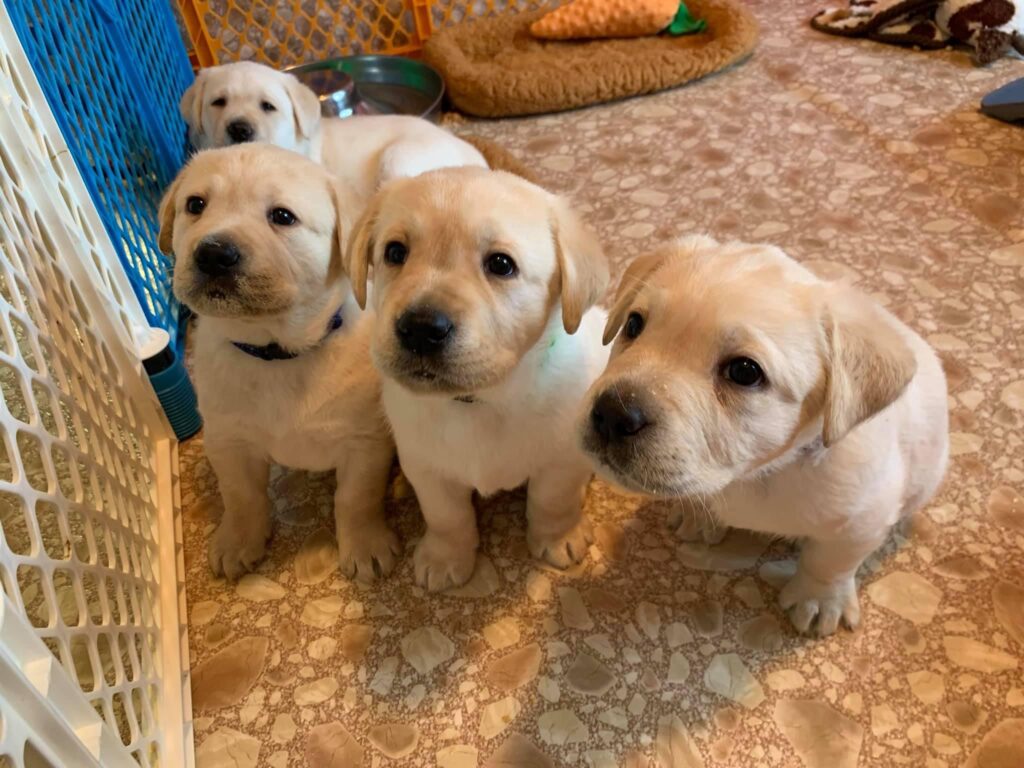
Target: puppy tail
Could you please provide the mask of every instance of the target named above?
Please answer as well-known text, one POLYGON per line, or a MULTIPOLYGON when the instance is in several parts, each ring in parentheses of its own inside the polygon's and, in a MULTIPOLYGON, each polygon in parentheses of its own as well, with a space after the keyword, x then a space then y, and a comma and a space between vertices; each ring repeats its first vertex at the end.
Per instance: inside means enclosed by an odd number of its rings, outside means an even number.
POLYGON ((502 146, 484 138, 468 135, 462 135, 458 137, 472 146, 482 154, 488 165, 492 170, 505 171, 520 177, 534 184, 539 184, 537 176, 522 162, 502 146))

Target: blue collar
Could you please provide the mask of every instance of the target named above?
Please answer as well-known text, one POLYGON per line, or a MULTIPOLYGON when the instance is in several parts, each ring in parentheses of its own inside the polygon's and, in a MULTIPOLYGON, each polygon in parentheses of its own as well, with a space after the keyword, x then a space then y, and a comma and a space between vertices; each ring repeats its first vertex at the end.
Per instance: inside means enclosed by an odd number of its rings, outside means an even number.
MULTIPOLYGON (((231 342, 237 349, 251 356, 265 361, 290 360, 300 356, 303 352, 294 352, 285 349, 275 342, 263 346, 239 342, 231 342)), ((325 334, 318 345, 343 326, 342 310, 340 309, 331 317, 325 334)))

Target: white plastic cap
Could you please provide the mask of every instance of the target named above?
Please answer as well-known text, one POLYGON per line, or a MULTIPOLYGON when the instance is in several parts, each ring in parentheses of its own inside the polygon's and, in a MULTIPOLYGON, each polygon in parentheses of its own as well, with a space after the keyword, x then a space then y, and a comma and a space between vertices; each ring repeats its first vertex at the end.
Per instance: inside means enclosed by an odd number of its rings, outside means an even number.
POLYGON ((136 336, 136 341, 138 349, 138 353, 141 360, 148 360, 163 351, 170 344, 170 337, 168 332, 161 328, 151 327, 147 329, 140 329, 136 336))

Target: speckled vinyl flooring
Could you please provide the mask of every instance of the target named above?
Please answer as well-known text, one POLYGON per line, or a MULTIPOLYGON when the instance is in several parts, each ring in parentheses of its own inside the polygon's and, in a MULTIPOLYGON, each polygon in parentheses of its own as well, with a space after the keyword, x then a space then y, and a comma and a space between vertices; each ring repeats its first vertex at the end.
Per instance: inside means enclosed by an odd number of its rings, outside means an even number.
MULTIPOLYGON (((982 93, 1024 73, 1017 59, 977 70, 963 51, 925 53, 819 35, 805 26, 817 3, 763 0, 750 3, 762 23, 762 40, 754 58, 733 70, 673 92, 556 116, 455 126, 502 143, 535 168, 545 184, 571 198, 601 232, 618 275, 631 258, 667 238, 694 232, 779 244, 821 274, 858 283, 919 331, 940 351, 949 375, 953 457, 945 489, 861 569, 862 627, 822 641, 796 636, 775 604, 779 587, 793 567, 794 548, 735 532, 715 548, 682 545, 666 529, 666 509, 593 482, 587 506, 598 536, 585 563, 563 574, 531 560, 525 548, 522 494, 506 494, 481 505, 481 562, 472 584, 452 595, 427 595, 413 584, 409 554, 394 575, 373 588, 349 583, 334 570, 330 527, 330 477, 296 472, 275 473, 271 488, 279 519, 268 560, 236 585, 209 576, 205 542, 220 511, 216 482, 197 438, 183 447, 183 494, 196 743, 200 768, 411 766, 622 767, 878 766, 1018 768, 1024 764, 1024 447, 1024 130, 989 121, 975 110, 982 93)), ((413 498, 397 486, 388 507, 408 550, 423 529, 413 498)))

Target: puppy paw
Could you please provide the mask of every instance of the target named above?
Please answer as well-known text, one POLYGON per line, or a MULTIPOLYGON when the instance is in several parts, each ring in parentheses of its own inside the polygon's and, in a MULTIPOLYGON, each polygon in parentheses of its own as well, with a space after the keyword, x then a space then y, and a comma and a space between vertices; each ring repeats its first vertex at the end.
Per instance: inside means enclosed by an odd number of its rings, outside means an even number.
POLYGON ((267 542, 270 536, 269 525, 256 525, 247 528, 236 525, 221 523, 209 541, 208 552, 210 566, 215 576, 224 576, 230 580, 234 580, 253 569, 265 555, 267 542))
POLYGON ((527 542, 529 550, 535 558, 545 560, 556 568, 565 569, 581 561, 586 556, 589 546, 594 540, 592 527, 587 517, 582 517, 580 521, 568 531, 557 535, 539 535, 530 528, 527 533, 527 542))
POLYGON ((346 577, 369 583, 390 573, 394 568, 401 553, 401 545, 397 536, 387 525, 380 523, 379 525, 351 530, 338 530, 338 544, 340 567, 342 572, 346 577))
POLYGON ((475 567, 476 551, 473 547, 447 541, 441 536, 427 532, 417 546, 414 555, 415 580, 418 585, 434 592, 463 585, 471 578, 475 567))
POLYGON ((728 527, 718 522, 710 512, 700 512, 687 506, 681 506, 674 509, 669 515, 668 524, 678 539, 688 542, 703 542, 709 545, 719 544, 725 537, 728 532, 728 527))
POLYGON ((781 607, 788 611, 794 627, 801 633, 809 633, 813 627, 818 636, 823 637, 833 634, 841 621, 849 629, 855 629, 860 619, 860 610, 854 577, 849 577, 833 583, 822 582, 798 570, 797 574, 783 588, 779 597, 781 607))

